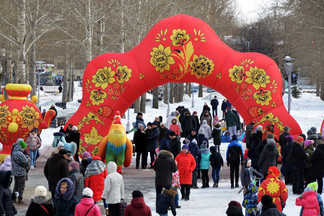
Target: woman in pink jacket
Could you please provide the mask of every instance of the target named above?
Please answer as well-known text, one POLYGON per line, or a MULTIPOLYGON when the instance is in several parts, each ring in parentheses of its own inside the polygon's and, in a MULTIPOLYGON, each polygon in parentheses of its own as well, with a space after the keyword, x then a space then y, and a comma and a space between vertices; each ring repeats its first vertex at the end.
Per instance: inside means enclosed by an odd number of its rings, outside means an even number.
POLYGON ((75 216, 86 216, 84 215, 91 216, 101 216, 101 213, 98 205, 94 203, 94 201, 92 197, 93 196, 93 192, 90 188, 86 187, 83 191, 83 196, 79 204, 78 203, 75 209, 75 216))
POLYGON ((29 137, 28 137, 26 141, 27 147, 29 148, 30 160, 31 158, 30 162, 31 170, 35 170, 35 166, 38 150, 41 146, 41 144, 42 144, 40 139, 37 135, 37 130, 35 127, 31 132, 29 137))
POLYGON ((316 216, 320 215, 320 209, 319 204, 317 198, 317 193, 309 188, 309 190, 308 191, 306 187, 305 191, 300 197, 296 198, 296 204, 297 206, 301 206, 303 207, 301 211, 301 216, 316 216))

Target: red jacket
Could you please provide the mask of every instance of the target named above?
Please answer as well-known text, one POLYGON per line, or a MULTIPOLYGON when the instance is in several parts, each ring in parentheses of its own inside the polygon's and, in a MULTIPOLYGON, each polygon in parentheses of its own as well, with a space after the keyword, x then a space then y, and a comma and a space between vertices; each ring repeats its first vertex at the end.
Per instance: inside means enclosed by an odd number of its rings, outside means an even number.
POLYGON ((175 135, 180 135, 180 129, 178 125, 176 124, 171 124, 169 127, 169 129, 175 132, 177 134, 175 135))
POLYGON ((135 197, 137 198, 133 198, 130 205, 127 206, 124 212, 124 216, 152 216, 150 208, 145 204, 144 199, 143 197, 135 197))
POLYGON ((191 185, 192 183, 192 173, 194 170, 196 166, 196 163, 194 158, 191 153, 187 152, 189 153, 186 154, 182 152, 180 154, 179 153, 175 159, 177 161, 178 165, 179 174, 180 178, 180 184, 184 184, 191 185))
POLYGON ((87 212, 89 213, 86 215, 88 216, 101 216, 101 213, 98 205, 96 204, 94 204, 94 200, 91 198, 82 198, 80 203, 76 205, 75 212, 75 216, 84 216, 87 212), (89 212, 87 211, 91 208, 91 210, 89 212), (93 205, 92 209, 91 207, 93 205))
POLYGON ((320 209, 319 204, 317 198, 317 193, 313 191, 308 191, 303 193, 301 199, 300 197, 296 198, 296 205, 299 206, 303 206, 302 216, 318 216, 320 213, 320 209))

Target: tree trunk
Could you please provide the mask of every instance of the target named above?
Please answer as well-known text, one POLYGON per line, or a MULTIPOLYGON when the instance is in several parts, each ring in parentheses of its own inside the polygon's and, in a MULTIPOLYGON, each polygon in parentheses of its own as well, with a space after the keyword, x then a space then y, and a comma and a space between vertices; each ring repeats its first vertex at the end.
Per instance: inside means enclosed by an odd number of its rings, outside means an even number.
POLYGON ((140 97, 138 98, 137 99, 134 103, 134 113, 136 113, 140 112, 140 97))
POLYGON ((179 83, 179 98, 180 102, 183 102, 184 88, 184 83, 179 83))
POLYGON ((191 96, 191 83, 186 83, 186 95, 187 93, 190 98, 191 96))
POLYGON ((321 83, 321 88, 320 99, 324 101, 324 78, 321 77, 320 79, 321 83))
POLYGON ((319 79, 316 79, 316 96, 320 96, 320 84, 319 79))
POLYGON ((203 97, 203 87, 200 83, 199 85, 199 90, 198 97, 201 97, 199 98, 203 97))
POLYGON ((145 113, 146 111, 146 91, 141 97, 140 108, 140 112, 145 113))
POLYGON ((68 57, 69 53, 68 55, 69 47, 69 41, 66 46, 66 49, 64 59, 65 59, 64 62, 64 73, 63 84, 62 101, 64 102, 68 102, 68 91, 69 93, 68 84, 68 72, 67 68, 68 64, 68 57))
POLYGON ((164 85, 163 102, 166 104, 168 104, 168 83, 164 85))
POLYGON ((175 83, 170 83, 170 94, 169 103, 172 104, 174 103, 174 87, 175 83))
POLYGON ((152 108, 158 109, 159 107, 159 103, 158 99, 159 95, 159 91, 158 87, 157 87, 153 89, 153 95, 152 108))
MULTIPOLYGON (((29 83, 32 87, 31 96, 36 95, 36 73, 35 69, 36 51, 36 41, 32 46, 30 56, 30 64, 29 79, 29 83)), ((31 41, 33 41, 35 39, 36 35, 36 31, 33 31, 32 34, 31 41)))
POLYGON ((19 45, 17 54, 18 56, 16 75, 16 82, 19 83, 27 83, 26 70, 26 0, 19 0, 18 24, 18 43, 19 45))
POLYGON ((86 16, 87 21, 86 38, 87 42, 86 43, 86 62, 88 63, 91 61, 92 57, 92 50, 93 34, 93 30, 92 13, 91 0, 89 0, 87 1, 86 16))

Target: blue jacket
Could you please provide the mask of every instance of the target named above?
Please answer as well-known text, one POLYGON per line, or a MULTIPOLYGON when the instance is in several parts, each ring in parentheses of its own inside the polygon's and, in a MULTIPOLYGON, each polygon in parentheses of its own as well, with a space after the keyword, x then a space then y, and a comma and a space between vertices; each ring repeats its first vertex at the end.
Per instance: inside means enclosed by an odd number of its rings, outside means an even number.
POLYGON ((157 197, 156 202, 156 212, 159 214, 167 214, 168 212, 169 207, 171 207, 171 212, 172 210, 173 215, 176 215, 175 203, 174 198, 170 193, 168 190, 164 189, 163 190, 161 195, 160 193, 157 197))
POLYGON ((189 147, 189 151, 193 156, 195 158, 196 166, 195 170, 197 170, 198 166, 198 160, 199 152, 199 148, 197 144, 195 143, 190 142, 188 146, 189 147))
POLYGON ((228 146, 226 153, 226 159, 227 163, 234 162, 239 162, 241 157, 241 161, 243 161, 243 155, 244 155, 242 146, 239 142, 238 140, 233 140, 228 146))

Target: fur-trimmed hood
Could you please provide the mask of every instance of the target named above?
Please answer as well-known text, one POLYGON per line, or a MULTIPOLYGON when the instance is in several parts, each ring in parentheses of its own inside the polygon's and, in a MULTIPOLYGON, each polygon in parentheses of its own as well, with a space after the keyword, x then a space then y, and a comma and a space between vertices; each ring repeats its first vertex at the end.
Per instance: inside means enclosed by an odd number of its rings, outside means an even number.
POLYGON ((51 199, 49 199, 45 197, 35 197, 31 199, 33 203, 42 204, 53 204, 51 199))
POLYGON ((167 195, 173 197, 176 195, 174 194, 168 190, 164 188, 162 189, 162 193, 167 195))
POLYGON ((174 158, 174 155, 169 151, 165 150, 161 150, 160 152, 159 150, 158 157, 162 158, 166 158, 169 157, 174 158))
POLYGON ((65 200, 70 200, 72 198, 73 194, 73 182, 68 178, 64 178, 62 179, 58 182, 56 186, 56 190, 55 190, 56 192, 55 197, 58 198, 62 197, 65 200), (68 188, 67 186, 67 191, 63 194, 61 194, 60 190, 60 186, 62 182, 67 182, 68 188))

